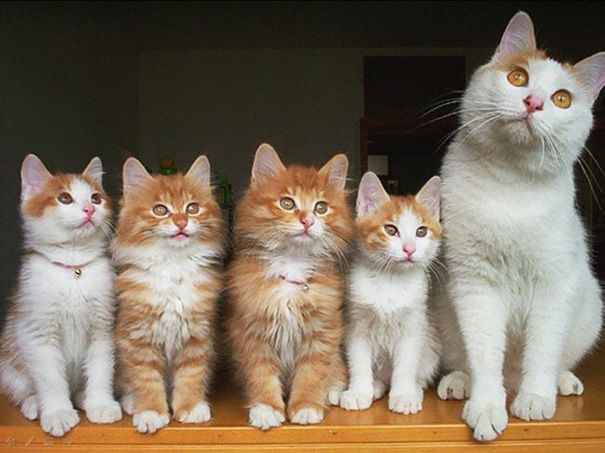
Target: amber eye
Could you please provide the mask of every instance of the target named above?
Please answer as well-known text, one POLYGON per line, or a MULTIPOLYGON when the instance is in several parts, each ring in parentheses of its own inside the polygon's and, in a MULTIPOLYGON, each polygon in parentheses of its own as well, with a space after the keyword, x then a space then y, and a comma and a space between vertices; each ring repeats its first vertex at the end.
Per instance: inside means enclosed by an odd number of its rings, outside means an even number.
POLYGON ((73 202, 73 198, 72 197, 69 193, 65 192, 63 192, 57 198, 60 203, 67 205, 72 203, 73 202))
POLYGON ((508 74, 507 79, 513 86, 520 87, 526 86, 528 83, 529 77, 526 71, 521 68, 519 68, 512 71, 508 74))
POLYGON ((416 232, 416 236, 419 237, 425 237, 427 234, 428 230, 426 226, 421 226, 417 228, 416 232))
POLYGON ((165 205, 159 204, 158 204, 154 206, 152 210, 153 214, 157 216, 162 217, 168 214, 168 209, 165 205))
POLYGON ((198 203, 189 203, 186 208, 186 212, 193 215, 199 213, 200 210, 199 205, 198 203))
POLYGON ((551 98, 554 104, 559 108, 566 109, 570 107, 572 100, 571 94, 566 90, 559 90, 553 94, 551 98))
POLYGON ((280 199, 279 203, 281 207, 285 210, 290 210, 294 209, 295 205, 295 203, 293 199, 288 197, 283 197, 285 198, 280 199))
POLYGON ((385 232, 390 236, 394 236, 398 234, 398 228, 393 225, 392 225, 388 224, 390 225, 385 225, 384 228, 385 232))
POLYGON ((328 205, 326 202, 320 201, 315 204, 315 208, 314 209, 315 213, 320 214, 320 215, 326 213, 328 209, 328 205))
POLYGON ((101 196, 97 193, 93 193, 91 196, 91 200, 93 204, 97 204, 97 205, 101 204, 102 200, 101 196))

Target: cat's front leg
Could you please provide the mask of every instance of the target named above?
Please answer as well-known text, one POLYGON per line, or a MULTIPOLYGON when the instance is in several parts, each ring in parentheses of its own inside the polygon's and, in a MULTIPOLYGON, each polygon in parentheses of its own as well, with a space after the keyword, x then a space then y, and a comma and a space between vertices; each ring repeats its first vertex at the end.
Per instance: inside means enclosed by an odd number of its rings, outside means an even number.
POLYGON ((471 288, 458 288, 452 294, 468 358, 468 362, 471 379, 471 394, 463 409, 462 417, 469 427, 474 430, 474 439, 481 441, 488 441, 497 438, 507 426, 508 418, 506 407, 506 393, 504 388, 502 371, 506 341, 506 327, 508 316, 505 301, 488 283, 473 284, 471 288))
POLYGON ((34 340, 23 342, 24 360, 34 384, 40 409, 40 421, 42 430, 54 436, 62 436, 73 428, 79 421, 79 417, 71 402, 69 384, 66 379, 66 365, 65 360, 60 350, 49 342, 42 342, 34 340))
POLYGON ((174 364, 174 385, 172 395, 172 406, 175 419, 182 423, 204 423, 211 419, 211 411, 207 399, 207 389, 210 378, 213 355, 213 348, 211 338, 207 337, 191 337, 185 343, 174 364))
POLYGON ((549 285, 538 285, 534 290, 534 298, 525 324, 524 339, 524 350, 522 366, 523 376, 518 393, 511 406, 511 412, 515 417, 526 420, 542 420, 551 418, 555 415, 557 389, 560 363, 564 344, 564 340, 571 317, 572 304, 567 300, 566 284, 561 282, 557 284, 553 282, 549 285))
POLYGON ((114 357, 114 347, 111 335, 108 328, 107 331, 93 331, 91 341, 86 354, 85 363, 86 385, 82 405, 88 419, 94 423, 112 423, 122 419, 122 412, 119 403, 114 399, 113 392, 114 357))
POLYGON ((346 348, 350 374, 348 389, 343 394, 341 400, 341 407, 348 410, 361 410, 368 409, 371 405, 374 399, 372 363, 372 349, 369 341, 366 335, 358 329, 353 329, 347 340, 347 348, 346 348))

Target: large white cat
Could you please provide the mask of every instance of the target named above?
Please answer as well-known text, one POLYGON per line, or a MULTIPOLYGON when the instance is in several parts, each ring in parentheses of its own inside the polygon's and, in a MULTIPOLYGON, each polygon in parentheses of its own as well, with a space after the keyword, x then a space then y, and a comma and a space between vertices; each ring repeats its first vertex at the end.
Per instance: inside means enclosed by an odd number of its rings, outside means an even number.
POLYGON ((442 365, 449 373, 440 381, 439 394, 443 399, 470 396, 461 416, 474 431, 475 439, 484 441, 496 438, 507 426, 505 378, 522 375, 510 410, 512 415, 525 420, 549 420, 555 413, 557 390, 560 395, 581 394, 584 386, 571 371, 595 343, 602 325, 601 289, 590 268, 585 229, 574 205, 574 188, 573 166, 581 153, 592 126, 592 106, 605 82, 605 51, 572 65, 563 65, 546 57, 536 46, 532 22, 527 14, 520 12, 512 18, 491 61, 475 72, 463 97, 461 119, 463 126, 449 147, 442 169, 443 193, 444 253, 449 272, 449 284, 434 302, 441 328, 444 348, 442 365))

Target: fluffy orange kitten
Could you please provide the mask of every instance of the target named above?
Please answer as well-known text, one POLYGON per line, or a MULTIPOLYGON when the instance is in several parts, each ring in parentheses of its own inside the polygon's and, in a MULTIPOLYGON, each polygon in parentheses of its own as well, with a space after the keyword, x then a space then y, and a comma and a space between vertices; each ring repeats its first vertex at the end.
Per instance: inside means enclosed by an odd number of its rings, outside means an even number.
POLYGON ((209 162, 205 156, 200 156, 185 175, 151 176, 137 159, 131 158, 126 161, 123 171, 124 191, 116 238, 113 244, 114 259, 118 267, 117 288, 119 305, 115 335, 121 368, 118 384, 124 395, 122 401, 125 412, 134 414, 133 423, 138 432, 152 433, 169 423, 169 403, 176 420, 182 423, 195 423, 208 421, 211 415, 206 395, 214 356, 213 348, 216 301, 221 288, 220 261, 223 254, 223 221, 219 207, 211 194, 209 162))
POLYGON ((346 156, 338 154, 319 170, 294 165, 286 168, 271 145, 263 144, 257 150, 252 170, 251 185, 236 209, 235 224, 236 251, 228 272, 228 330, 234 356, 245 385, 250 425, 264 430, 282 425, 286 414, 291 422, 299 424, 317 423, 323 420, 325 403, 338 404, 341 391, 346 384, 346 371, 340 352, 343 331, 341 314, 344 286, 340 263, 353 237, 352 221, 346 199, 345 185, 348 162, 346 156))

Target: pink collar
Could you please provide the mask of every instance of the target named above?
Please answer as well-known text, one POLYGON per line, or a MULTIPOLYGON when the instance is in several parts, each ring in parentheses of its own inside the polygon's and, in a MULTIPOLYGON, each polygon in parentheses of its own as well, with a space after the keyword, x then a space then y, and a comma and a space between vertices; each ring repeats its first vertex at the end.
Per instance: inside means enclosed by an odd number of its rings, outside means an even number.
POLYGON ((283 275, 279 275, 279 278, 291 284, 295 285, 300 286, 303 292, 308 292, 309 288, 308 281, 298 280, 292 280, 287 278, 283 275))
POLYGON ((75 265, 70 265, 56 261, 54 261, 49 258, 45 255, 41 253, 37 252, 33 252, 47 259, 50 263, 68 270, 73 270, 75 279, 79 279, 81 277, 82 273, 82 268, 91 262, 88 262, 83 264, 75 265))

